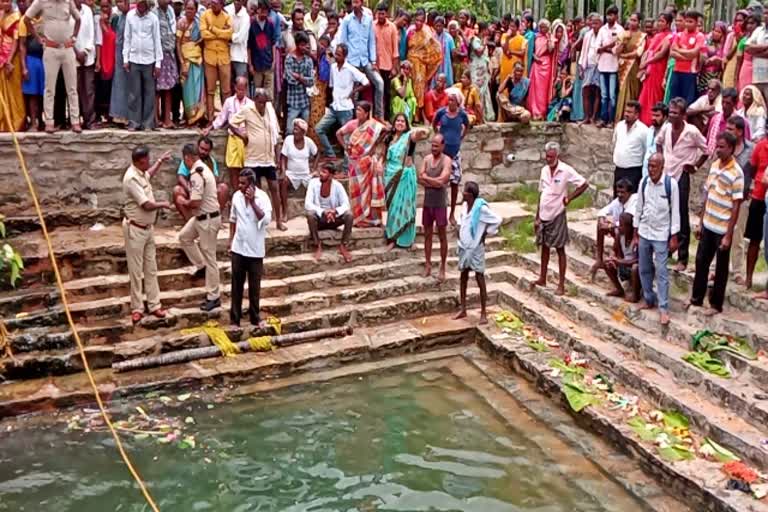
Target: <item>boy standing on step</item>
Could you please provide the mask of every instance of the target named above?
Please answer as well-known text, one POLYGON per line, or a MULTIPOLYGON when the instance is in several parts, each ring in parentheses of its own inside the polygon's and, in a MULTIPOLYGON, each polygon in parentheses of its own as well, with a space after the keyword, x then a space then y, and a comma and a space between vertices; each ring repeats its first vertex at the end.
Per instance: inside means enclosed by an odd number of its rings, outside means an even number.
POLYGON ((479 187, 477 183, 470 181, 465 184, 463 195, 465 207, 460 218, 458 240, 458 266, 460 273, 460 312, 454 317, 458 319, 466 317, 466 295, 469 275, 470 271, 474 271, 480 292, 481 309, 480 324, 487 324, 486 308, 487 304, 487 292, 485 278, 485 239, 487 234, 493 235, 497 233, 502 219, 492 212, 487 202, 479 196, 479 187))
POLYGON ((541 262, 539 279, 532 286, 546 286, 548 266, 552 247, 557 251, 559 267, 559 282, 556 291, 556 295, 565 295, 565 281, 567 261, 565 247, 569 240, 566 212, 567 205, 587 190, 588 182, 569 165, 559 160, 560 145, 553 141, 545 144, 545 157, 547 164, 542 168, 539 186, 540 195, 538 208, 535 219, 536 241, 537 245, 541 247, 541 262), (577 188, 568 196, 568 184, 573 184, 577 188))
POLYGON ((716 256, 715 279, 709 297, 710 308, 705 313, 710 316, 722 312, 729 272, 729 261, 734 229, 738 220, 740 207, 744 194, 744 174, 733 155, 737 142, 736 136, 726 131, 717 136, 715 153, 718 159, 713 162, 705 184, 705 204, 695 236, 700 242, 696 257, 696 268, 691 298, 687 305, 701 306, 706 295, 710 264, 716 256))
POLYGON ((132 164, 125 173, 122 184, 124 199, 124 219, 122 224, 125 241, 126 256, 130 282, 131 307, 133 324, 138 323, 143 317, 144 305, 141 291, 145 294, 149 313, 158 318, 164 318, 167 314, 162 308, 160 302, 153 226, 156 220, 157 210, 170 208, 168 201, 155 201, 150 181, 164 162, 170 160, 170 152, 165 153, 154 165, 150 166, 149 149, 145 146, 139 146, 132 151, 132 164))
POLYGON ((680 218, 678 181, 666 174, 662 177, 664 166, 664 156, 660 153, 654 153, 648 161, 648 176, 641 180, 637 197, 636 210, 633 219, 634 234, 632 244, 638 250, 638 262, 644 303, 639 309, 648 309, 659 308, 661 324, 666 326, 669 322, 669 284, 667 264, 668 255, 678 249, 678 235, 680 231, 680 218), (654 293, 654 274, 658 290, 654 293))

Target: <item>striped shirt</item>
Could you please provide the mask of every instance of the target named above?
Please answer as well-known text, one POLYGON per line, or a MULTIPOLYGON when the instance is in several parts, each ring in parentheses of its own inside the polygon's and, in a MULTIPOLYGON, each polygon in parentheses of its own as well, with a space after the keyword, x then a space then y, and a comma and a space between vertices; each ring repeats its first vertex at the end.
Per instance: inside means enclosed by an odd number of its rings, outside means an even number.
POLYGON ((707 196, 703 219, 703 224, 705 228, 719 235, 724 235, 727 231, 734 201, 743 199, 744 191, 744 172, 733 157, 728 162, 723 163, 718 159, 713 162, 705 185, 707 196))

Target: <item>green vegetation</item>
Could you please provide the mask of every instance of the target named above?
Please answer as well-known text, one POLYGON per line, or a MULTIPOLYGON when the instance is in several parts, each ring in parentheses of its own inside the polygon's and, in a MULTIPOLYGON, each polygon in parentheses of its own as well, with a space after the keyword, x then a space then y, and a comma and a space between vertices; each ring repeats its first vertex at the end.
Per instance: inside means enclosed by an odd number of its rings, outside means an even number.
POLYGON ((587 191, 568 204, 567 209, 570 211, 580 210, 583 209, 590 208, 594 205, 594 200, 593 196, 589 190, 587 191))
POLYGON ((522 185, 508 192, 510 199, 522 203, 526 210, 535 211, 538 205, 539 197, 539 192, 537 186, 532 184, 522 184, 522 185))
MULTIPOLYGON (((24 267, 21 255, 8 243, 4 243, 0 249, 0 275, 4 276, 8 275, 8 280, 13 288, 16 284, 21 278, 21 271, 24 267)), ((6 233, 4 221, 5 217, 0 214, 0 239, 6 239, 6 233)))
POLYGON ((506 227, 501 227, 501 234, 506 240, 505 248, 516 253, 536 253, 534 218, 530 216, 510 228, 506 227))
POLYGON ((759 257, 757 263, 755 267, 755 273, 761 273, 768 272, 768 263, 765 258, 761 257, 759 257))

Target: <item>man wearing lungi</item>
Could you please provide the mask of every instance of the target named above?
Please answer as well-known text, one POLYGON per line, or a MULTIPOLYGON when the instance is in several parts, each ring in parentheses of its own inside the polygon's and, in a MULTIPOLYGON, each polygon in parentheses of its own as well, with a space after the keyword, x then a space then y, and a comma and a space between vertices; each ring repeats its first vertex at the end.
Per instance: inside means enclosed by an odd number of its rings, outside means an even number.
POLYGON ((559 160, 560 146, 557 142, 552 141, 545 144, 545 155, 546 165, 542 168, 539 186, 540 198, 535 220, 536 238, 537 245, 541 246, 541 262, 539 279, 532 286, 546 286, 547 272, 550 256, 550 251, 553 247, 558 252, 559 272, 559 281, 556 294, 561 295, 565 294, 566 257, 565 246, 569 240, 566 213, 566 206, 588 189, 588 182, 570 166, 559 160), (568 184, 577 188, 568 196, 568 184))
POLYGON ((484 276, 485 268, 485 239, 487 234, 493 235, 497 233, 502 219, 492 212, 487 202, 479 196, 479 187, 476 182, 470 181, 465 184, 463 196, 465 206, 459 222, 458 251, 458 268, 461 273, 460 282, 460 312, 454 317, 458 319, 466 317, 466 294, 470 270, 474 271, 480 292, 481 309, 480 318, 480 324, 487 324, 486 306, 487 302, 487 290, 484 276))

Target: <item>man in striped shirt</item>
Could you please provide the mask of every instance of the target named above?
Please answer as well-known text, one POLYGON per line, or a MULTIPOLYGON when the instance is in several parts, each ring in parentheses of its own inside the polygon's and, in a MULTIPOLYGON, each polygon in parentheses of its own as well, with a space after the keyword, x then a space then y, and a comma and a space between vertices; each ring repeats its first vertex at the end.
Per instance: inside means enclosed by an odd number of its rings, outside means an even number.
POLYGON ((695 236, 700 242, 697 252, 694 282, 692 294, 688 305, 702 306, 707 289, 709 269, 712 262, 716 257, 715 279, 709 298, 710 307, 705 314, 712 315, 722 312, 729 272, 729 261, 734 229, 738 219, 740 206, 744 195, 744 175, 733 154, 738 141, 734 135, 729 132, 724 132, 717 136, 715 153, 718 158, 712 164, 705 186, 705 204, 695 236))

